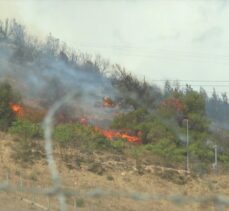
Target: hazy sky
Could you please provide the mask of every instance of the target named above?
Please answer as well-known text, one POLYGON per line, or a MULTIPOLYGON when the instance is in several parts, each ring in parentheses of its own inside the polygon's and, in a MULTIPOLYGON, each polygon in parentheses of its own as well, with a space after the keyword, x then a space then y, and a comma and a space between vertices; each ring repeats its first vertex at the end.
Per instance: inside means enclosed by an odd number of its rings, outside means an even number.
MULTIPOLYGON (((225 0, 144 0, 86 0, 82 1, 72 0, 0 0, 0 17, 1 19, 14 17, 26 25, 27 29, 37 36, 44 37, 50 32, 56 37, 66 42, 69 46, 91 54, 99 54, 115 63, 119 63, 141 79, 145 76, 148 81, 160 79, 199 80, 229 80, 229 75, 228 71, 229 63, 229 29, 228 25, 229 17, 229 1, 225 0)), ((209 85, 204 88, 210 91, 212 90, 212 85, 221 84, 225 84, 225 87, 215 87, 220 91, 224 91, 229 92, 229 83, 223 83, 213 82, 209 83, 203 82, 199 83, 191 82, 196 84, 209 85)))

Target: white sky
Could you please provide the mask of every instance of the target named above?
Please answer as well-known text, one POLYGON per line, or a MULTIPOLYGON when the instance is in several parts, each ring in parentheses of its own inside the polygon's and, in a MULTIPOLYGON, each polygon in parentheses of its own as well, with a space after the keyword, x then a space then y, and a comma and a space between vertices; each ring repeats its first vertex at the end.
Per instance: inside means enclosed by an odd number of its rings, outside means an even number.
MULTIPOLYGON (((228 65, 229 67, 229 29, 228 25, 229 17, 229 1, 225 0, 131 0, 82 0, 84 1, 70 0, 0 0, 0 18, 2 19, 14 17, 26 25, 28 30, 37 36, 44 37, 50 32, 56 37, 66 42, 69 46, 91 54, 98 54, 114 63, 118 63, 125 67, 136 75, 141 79, 145 76, 146 80, 150 81, 160 79, 199 80, 229 80, 228 65)), ((212 90, 212 85, 227 85, 224 87, 215 87, 219 91, 224 91, 229 92, 229 82, 221 83, 214 82, 210 83, 203 82, 195 84, 210 85, 203 88, 210 91, 212 90)))

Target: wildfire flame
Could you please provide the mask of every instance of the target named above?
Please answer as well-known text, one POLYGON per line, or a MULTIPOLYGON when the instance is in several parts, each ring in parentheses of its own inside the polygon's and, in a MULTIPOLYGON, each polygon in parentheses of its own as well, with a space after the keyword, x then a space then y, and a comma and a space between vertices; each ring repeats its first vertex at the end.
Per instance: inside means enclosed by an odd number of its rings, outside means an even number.
POLYGON ((11 108, 16 115, 18 116, 22 116, 23 114, 23 107, 21 105, 17 104, 11 104, 11 108))
MULTIPOLYGON (((110 140, 112 140, 116 138, 120 138, 125 139, 129 142, 136 143, 141 143, 140 133, 139 132, 136 136, 130 135, 126 132, 124 132, 113 130, 105 130, 101 128, 94 126, 94 130, 98 132, 102 135, 110 140)), ((21 118, 26 118, 26 116, 31 116, 32 112, 28 108, 24 110, 25 109, 21 106, 23 105, 15 104, 11 104, 11 108, 16 115, 21 118), (29 114, 26 115, 26 113, 27 113, 29 114), (27 112, 25 112, 26 110, 27 112)), ((84 117, 80 119, 80 123, 85 126, 89 125, 88 124, 88 118, 84 117)), ((41 116, 43 116, 43 113, 39 113, 37 110, 35 113, 37 113, 41 116)), ((33 113, 34 115, 34 111, 33 113)))
POLYGON ((27 106, 23 104, 23 105, 18 104, 14 103, 13 102, 10 106, 13 112, 16 114, 17 118, 31 120, 29 121, 36 122, 41 122, 43 119, 47 111, 36 108, 27 106))
POLYGON ((125 139, 129 142, 136 143, 141 143, 141 139, 140 136, 134 136, 127 134, 128 133, 112 130, 104 130, 100 128, 96 127, 94 127, 96 131, 100 133, 104 136, 110 140, 113 140, 115 138, 120 138, 125 139))

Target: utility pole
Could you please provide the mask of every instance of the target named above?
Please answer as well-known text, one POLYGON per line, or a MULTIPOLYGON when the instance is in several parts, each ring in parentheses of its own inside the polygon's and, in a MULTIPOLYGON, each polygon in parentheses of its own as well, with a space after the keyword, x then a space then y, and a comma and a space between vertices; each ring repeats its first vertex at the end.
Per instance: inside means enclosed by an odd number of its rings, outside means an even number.
POLYGON ((188 150, 189 146, 189 122, 187 118, 186 122, 187 120, 187 147, 186 145, 187 149, 187 171, 189 171, 189 148, 188 150))
POLYGON ((189 123, 188 119, 185 119, 186 123, 186 170, 189 171, 189 148, 188 150, 189 146, 189 123))
POLYGON ((214 148, 215 156, 215 160, 213 164, 213 168, 217 171, 218 159, 218 151, 217 153, 218 149, 217 151, 217 145, 214 145, 213 148, 214 148))

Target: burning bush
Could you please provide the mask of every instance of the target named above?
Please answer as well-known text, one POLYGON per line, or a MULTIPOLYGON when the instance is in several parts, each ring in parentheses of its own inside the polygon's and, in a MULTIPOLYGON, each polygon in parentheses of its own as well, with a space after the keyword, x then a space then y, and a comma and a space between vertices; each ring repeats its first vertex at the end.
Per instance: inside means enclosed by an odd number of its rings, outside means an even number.
POLYGON ((6 82, 2 82, 1 84, 0 82, 0 130, 6 131, 8 128, 12 123, 12 122, 16 120, 16 114, 14 111, 14 109, 18 111, 19 111, 17 107, 13 106, 14 105, 18 102, 20 101, 20 97, 12 88, 10 84, 6 82))
POLYGON ((176 135, 173 132, 171 128, 170 128, 157 117, 151 114, 144 109, 139 109, 134 111, 133 111, 126 114, 123 114, 116 117, 113 121, 112 127, 117 129, 124 128, 128 128, 136 133, 136 137, 139 137, 142 141, 143 144, 156 143, 160 141, 161 139, 166 138, 172 141, 173 143, 176 139, 176 135))
POLYGON ((60 124, 55 126, 53 136, 56 143, 60 151, 62 158, 68 159, 69 158, 71 159, 75 154, 77 149, 78 149, 89 152, 96 150, 102 150, 107 149, 105 150, 113 149, 111 142, 99 133, 92 128, 94 127, 82 125, 78 123, 66 123, 64 124, 60 124), (67 156, 69 155, 70 157, 67 156))

